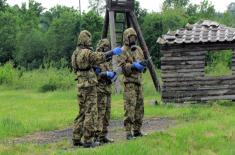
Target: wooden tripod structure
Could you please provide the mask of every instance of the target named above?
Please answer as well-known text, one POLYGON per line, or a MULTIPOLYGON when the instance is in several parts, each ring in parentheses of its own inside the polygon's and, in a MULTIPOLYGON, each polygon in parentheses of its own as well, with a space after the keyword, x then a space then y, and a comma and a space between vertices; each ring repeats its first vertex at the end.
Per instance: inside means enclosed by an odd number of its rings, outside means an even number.
MULTIPOLYGON (((106 0, 107 4, 106 8, 106 12, 104 22, 103 29, 102 38, 107 38, 108 36, 108 31, 110 31, 111 47, 113 48, 117 46, 121 46, 122 45, 123 33, 126 28, 133 27, 137 33, 139 43, 143 51, 144 56, 147 61, 147 59, 149 60, 147 66, 150 72, 156 91, 161 91, 160 83, 156 73, 155 68, 152 61, 149 53, 148 48, 142 34, 140 27, 138 23, 137 18, 134 12, 134 7, 135 1, 133 0, 106 0), (122 14, 122 20, 118 19, 122 14), (119 27, 119 29, 116 28, 119 27)), ((118 91, 119 93, 121 89, 120 86, 120 82, 118 79, 115 85, 117 93, 118 91)), ((113 63, 114 69, 117 65, 117 62, 115 58, 113 59, 113 63)))

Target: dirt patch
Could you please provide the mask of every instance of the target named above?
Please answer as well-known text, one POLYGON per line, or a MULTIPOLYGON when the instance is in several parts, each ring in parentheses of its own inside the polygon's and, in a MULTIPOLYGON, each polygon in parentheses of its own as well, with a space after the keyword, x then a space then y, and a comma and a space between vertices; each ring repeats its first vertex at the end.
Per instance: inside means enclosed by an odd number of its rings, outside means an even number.
MULTIPOLYGON (((72 127, 61 130, 58 130, 46 132, 40 132, 14 139, 15 140, 8 141, 8 143, 15 144, 24 143, 28 143, 45 144, 54 143, 65 140, 71 141, 72 137, 72 127)), ((176 123, 175 122, 175 121, 170 119, 164 118, 153 118, 149 119, 145 119, 143 125, 142 130, 147 133, 151 133, 157 131, 161 131, 168 128, 176 123)), ((109 131, 109 137, 115 139, 115 141, 125 139, 125 132, 123 126, 123 121, 119 120, 113 120, 110 122, 109 131)))

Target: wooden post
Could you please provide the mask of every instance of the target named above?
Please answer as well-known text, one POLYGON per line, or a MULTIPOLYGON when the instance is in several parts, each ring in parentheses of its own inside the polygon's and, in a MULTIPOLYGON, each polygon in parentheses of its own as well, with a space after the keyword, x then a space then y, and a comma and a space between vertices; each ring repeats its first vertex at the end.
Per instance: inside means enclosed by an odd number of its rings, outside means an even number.
POLYGON ((103 28, 102 33, 102 39, 105 38, 107 38, 108 34, 109 22, 109 12, 106 8, 106 12, 105 15, 103 28))
POLYGON ((127 28, 133 27, 132 26, 132 24, 130 20, 129 15, 128 13, 125 13, 126 18, 127 28))
POLYGON ((232 51, 232 62, 231 66, 232 70, 232 75, 235 75, 235 62, 233 61, 235 58, 235 48, 233 48, 232 51))
MULTIPOLYGON (((116 34, 115 29, 116 31, 115 24, 114 11, 109 11, 109 25, 110 31, 111 43, 111 47, 112 49, 116 47, 116 34)), ((119 94, 121 92, 121 88, 120 81, 118 78, 115 83, 116 94, 117 93, 119 94)), ((114 71, 117 67, 117 58, 115 55, 113 58, 113 65, 114 71)))
MULTIPOLYGON (((140 43, 140 45, 143 51, 143 53, 145 57, 145 59, 149 59, 151 57, 149 53, 148 48, 145 41, 143 36, 139 25, 137 19, 136 15, 131 11, 129 14, 129 18, 132 23, 133 26, 137 33, 138 39, 140 43)), ((154 65, 153 64, 152 60, 150 60, 147 66, 151 75, 156 91, 161 91, 161 88, 159 78, 158 80, 154 65)))

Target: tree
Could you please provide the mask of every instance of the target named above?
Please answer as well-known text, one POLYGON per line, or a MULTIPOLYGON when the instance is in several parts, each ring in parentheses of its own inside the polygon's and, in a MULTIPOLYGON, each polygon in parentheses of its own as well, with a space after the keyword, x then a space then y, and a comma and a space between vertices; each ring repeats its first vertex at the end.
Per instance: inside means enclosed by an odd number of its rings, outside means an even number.
POLYGON ((165 0, 163 3, 163 10, 169 9, 172 8, 170 9, 175 8, 187 8, 185 7, 189 4, 190 0, 165 0))
POLYGON ((104 13, 106 4, 106 0, 89 0, 89 9, 95 11, 98 15, 102 15, 100 14, 104 13))
POLYGON ((62 10, 60 6, 56 9, 52 9, 56 11, 57 12, 52 12, 52 15, 55 17, 50 25, 50 26, 47 32, 47 36, 48 42, 47 40, 48 61, 52 61, 57 62, 63 59, 67 60, 67 62, 70 62, 70 60, 72 53, 76 46, 77 34, 80 31, 79 26, 81 21, 79 20, 81 19, 79 13, 71 8, 63 7, 62 10))
POLYGON ((17 40, 16 52, 14 54, 15 60, 17 64, 24 67, 28 69, 32 69, 40 67, 43 63, 44 58, 46 55, 46 42, 44 34, 40 31, 36 29, 32 29, 30 32, 26 33, 22 32, 18 35, 17 40))
POLYGON ((154 63, 157 67, 160 67, 160 56, 161 58, 159 46, 156 42, 156 41, 163 33, 162 17, 160 13, 150 13, 146 15, 141 26, 144 37, 148 47, 154 63))
POLYGON ((4 63, 8 61, 13 59, 13 57, 12 55, 15 50, 16 46, 16 38, 17 32, 19 29, 19 18, 13 13, 9 11, 3 11, 5 12, 0 12, 0 63, 4 63))
POLYGON ((231 2, 233 3, 230 3, 227 9, 228 12, 235 16, 235 2, 231 2))
POLYGON ((5 9, 7 5, 6 2, 6 0, 0 0, 0 11, 6 10, 5 9))
POLYGON ((103 23, 103 18, 95 13, 94 11, 89 11, 88 13, 84 13, 82 17, 82 29, 85 29, 91 32, 93 38, 92 39, 93 47, 95 47, 99 39, 101 39, 101 35, 103 23))
POLYGON ((147 10, 146 9, 142 9, 140 6, 140 5, 139 1, 136 0, 135 3, 135 13, 137 17, 138 22, 141 23, 143 22, 143 20, 147 13, 147 10))
POLYGON ((199 12, 200 18, 210 19, 214 17, 215 17, 216 12, 213 4, 207 0, 203 0, 200 5, 199 8, 199 12))

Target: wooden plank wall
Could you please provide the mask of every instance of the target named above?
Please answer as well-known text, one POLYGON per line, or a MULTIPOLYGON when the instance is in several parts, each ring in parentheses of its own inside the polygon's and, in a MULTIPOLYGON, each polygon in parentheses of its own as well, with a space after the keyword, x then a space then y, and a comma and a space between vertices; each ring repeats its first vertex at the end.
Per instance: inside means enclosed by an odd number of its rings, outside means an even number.
MULTIPOLYGON (((163 56, 161 60, 161 65, 163 85, 162 96, 164 102, 171 102, 182 103, 188 101, 198 101, 221 100, 219 99, 228 100, 235 100, 235 73, 235 48, 232 49, 233 51, 232 65, 233 75, 221 77, 206 77, 204 72, 205 66, 205 56, 209 49, 201 48, 183 47, 185 48, 167 49, 162 49, 161 51, 163 56)), ((213 47, 213 51, 217 49, 213 47)))

